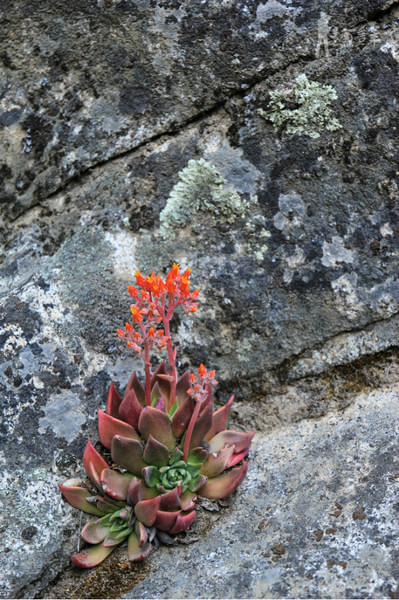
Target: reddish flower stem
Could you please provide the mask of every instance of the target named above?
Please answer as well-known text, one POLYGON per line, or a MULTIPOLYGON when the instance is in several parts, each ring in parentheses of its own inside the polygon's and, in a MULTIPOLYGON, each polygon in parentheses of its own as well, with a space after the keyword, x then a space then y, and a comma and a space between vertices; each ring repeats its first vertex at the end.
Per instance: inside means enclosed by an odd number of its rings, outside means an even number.
POLYGON ((191 439, 194 427, 198 417, 200 411, 200 407, 202 403, 201 401, 197 400, 195 406, 193 413, 190 420, 189 425, 187 429, 184 443, 183 454, 183 461, 187 461, 188 456, 190 448, 191 439))
POLYGON ((170 311, 173 315, 173 309, 171 312, 169 309, 167 315, 164 315, 163 320, 164 331, 166 336, 168 337, 167 346, 169 366, 169 373, 172 378, 170 382, 170 393, 169 400, 168 404, 166 408, 168 412, 173 405, 175 401, 176 394, 177 376, 175 362, 175 354, 173 350, 171 338, 170 329, 169 323, 172 315, 169 316, 170 311))
POLYGON ((146 336, 146 328, 142 322, 140 322, 140 327, 144 341, 143 345, 144 347, 144 356, 145 378, 146 406, 151 406, 151 373, 150 350, 150 344, 146 336))

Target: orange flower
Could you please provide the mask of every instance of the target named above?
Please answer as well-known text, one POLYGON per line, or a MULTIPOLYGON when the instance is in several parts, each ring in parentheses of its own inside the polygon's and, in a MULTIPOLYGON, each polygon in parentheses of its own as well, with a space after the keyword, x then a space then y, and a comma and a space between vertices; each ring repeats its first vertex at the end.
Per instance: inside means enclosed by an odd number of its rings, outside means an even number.
POLYGON ((142 316, 144 311, 140 310, 137 306, 133 305, 131 307, 132 319, 134 323, 138 323, 141 321, 142 321, 143 316, 142 316))
POLYGON ((198 369, 198 374, 201 379, 204 379, 202 378, 206 377, 207 373, 205 366, 201 363, 198 369))

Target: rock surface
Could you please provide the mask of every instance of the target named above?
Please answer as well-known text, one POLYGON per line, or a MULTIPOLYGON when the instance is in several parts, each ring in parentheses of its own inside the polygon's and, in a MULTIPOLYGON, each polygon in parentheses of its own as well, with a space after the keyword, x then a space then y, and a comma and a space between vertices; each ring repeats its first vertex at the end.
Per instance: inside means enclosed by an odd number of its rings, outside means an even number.
MULTIPOLYGON (((349 406, 356 391, 376 388, 396 380, 399 331, 398 111, 398 2, 378 0, 338 1, 247 1, 109 0, 57 2, 3 0, 1 4, 0 61, 1 211, 0 287, 1 419, 1 500, 5 508, 1 517, 2 595, 27 597, 41 590, 65 566, 76 542, 78 515, 62 502, 55 483, 82 475, 81 454, 88 437, 97 440, 95 410, 102 405, 111 378, 122 388, 135 364, 113 333, 129 316, 129 299, 125 291, 136 269, 164 271, 174 261, 193 268, 193 282, 201 288, 199 312, 174 324, 181 370, 203 362, 218 371, 220 401, 236 392, 235 421, 244 428, 254 426, 262 432, 349 406), (302 98, 295 97, 299 76, 310 83, 302 98), (281 115, 275 115, 276 102, 281 104, 281 115)), ((392 585, 387 575, 381 590, 392 585)))
POLYGON ((399 574, 397 537, 399 464, 398 458, 399 410, 399 389, 398 385, 369 394, 360 394, 345 414, 331 414, 317 421, 304 421, 256 439, 248 474, 237 494, 230 509, 201 541, 187 548, 161 549, 152 559, 153 570, 123 598, 347 598, 378 598, 397 597, 399 574))

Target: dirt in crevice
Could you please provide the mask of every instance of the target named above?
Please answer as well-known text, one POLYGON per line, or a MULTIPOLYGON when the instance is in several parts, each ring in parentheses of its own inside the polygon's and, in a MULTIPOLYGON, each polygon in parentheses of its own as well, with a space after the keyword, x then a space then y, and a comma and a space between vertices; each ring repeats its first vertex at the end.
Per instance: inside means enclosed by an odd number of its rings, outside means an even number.
MULTIPOLYGON (((133 588, 146 577, 153 567, 151 558, 153 554, 147 559, 141 562, 135 563, 128 562, 126 543, 116 548, 108 558, 98 566, 90 569, 81 569, 70 565, 62 572, 43 590, 36 594, 35 598, 41 599, 84 598, 88 599, 119 598, 133 588)), ((176 537, 176 542, 172 547, 162 546, 155 552, 172 553, 184 553, 187 546, 193 544, 208 533, 220 518, 227 515, 234 497, 221 501, 201 499, 198 504, 196 517, 189 531, 176 537)))

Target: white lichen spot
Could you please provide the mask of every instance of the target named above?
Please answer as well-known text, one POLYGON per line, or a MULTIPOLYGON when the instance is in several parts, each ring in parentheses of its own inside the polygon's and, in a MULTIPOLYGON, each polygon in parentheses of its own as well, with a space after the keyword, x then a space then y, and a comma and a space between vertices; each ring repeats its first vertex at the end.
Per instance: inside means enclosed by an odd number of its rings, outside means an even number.
POLYGON ((331 286, 336 296, 336 306, 340 312, 346 316, 349 320, 353 320, 357 318, 359 314, 363 309, 364 303, 360 300, 356 290, 357 280, 357 273, 348 273, 331 282, 331 286))
POLYGON ((318 138, 322 130, 334 131, 343 127, 334 116, 330 103, 338 98, 336 90, 331 85, 323 85, 314 81, 309 81, 305 74, 301 74, 295 80, 295 84, 288 87, 282 87, 270 92, 270 98, 268 110, 258 109, 258 114, 263 118, 272 122, 275 131, 285 130, 287 134, 307 135, 311 138, 318 138))
POLYGON ((66 439, 69 442, 73 441, 79 433, 82 425, 86 422, 86 416, 82 411, 82 404, 77 394, 70 391, 64 390, 60 394, 51 396, 44 408, 45 416, 39 419, 39 426, 38 430, 40 434, 46 434, 47 428, 58 437, 66 439))
POLYGON ((112 247, 114 251, 113 258, 113 265, 115 274, 122 279, 131 279, 133 275, 138 268, 134 258, 137 241, 136 237, 129 232, 123 231, 118 232, 105 232, 105 239, 112 247))
POLYGON ((287 8, 280 3, 275 0, 269 0, 265 3, 260 3, 257 8, 256 17, 259 22, 263 23, 270 19, 274 17, 282 17, 287 13, 287 8))
POLYGON ((387 222, 388 223, 384 223, 380 228, 380 232, 383 237, 385 237, 392 236, 394 232, 393 231, 389 223, 387 222))
POLYGON ((0 348, 1 355, 5 358, 9 357, 18 352, 27 345, 27 341, 23 334, 23 331, 20 325, 16 324, 5 324, 0 330, 0 334, 7 336, 4 343, 2 348, 0 348))
POLYGON ((175 238, 178 232, 192 223, 193 219, 197 213, 211 213, 218 221, 232 223, 245 212, 245 207, 238 193, 226 185, 226 181, 212 164, 202 159, 189 161, 187 166, 179 174, 179 182, 173 187, 166 204, 160 215, 160 232, 163 237, 171 239, 175 238))
POLYGON ((280 194, 278 202, 280 212, 276 213, 273 219, 274 226, 281 231, 290 230, 301 225, 306 212, 306 208, 301 196, 295 193, 288 194, 280 194))
POLYGON ((323 242, 323 253, 322 262, 323 266, 328 267, 335 267, 339 264, 344 263, 353 263, 354 257, 354 252, 351 250, 346 248, 344 244, 344 240, 338 236, 332 236, 332 242, 330 243, 326 241, 323 242))

